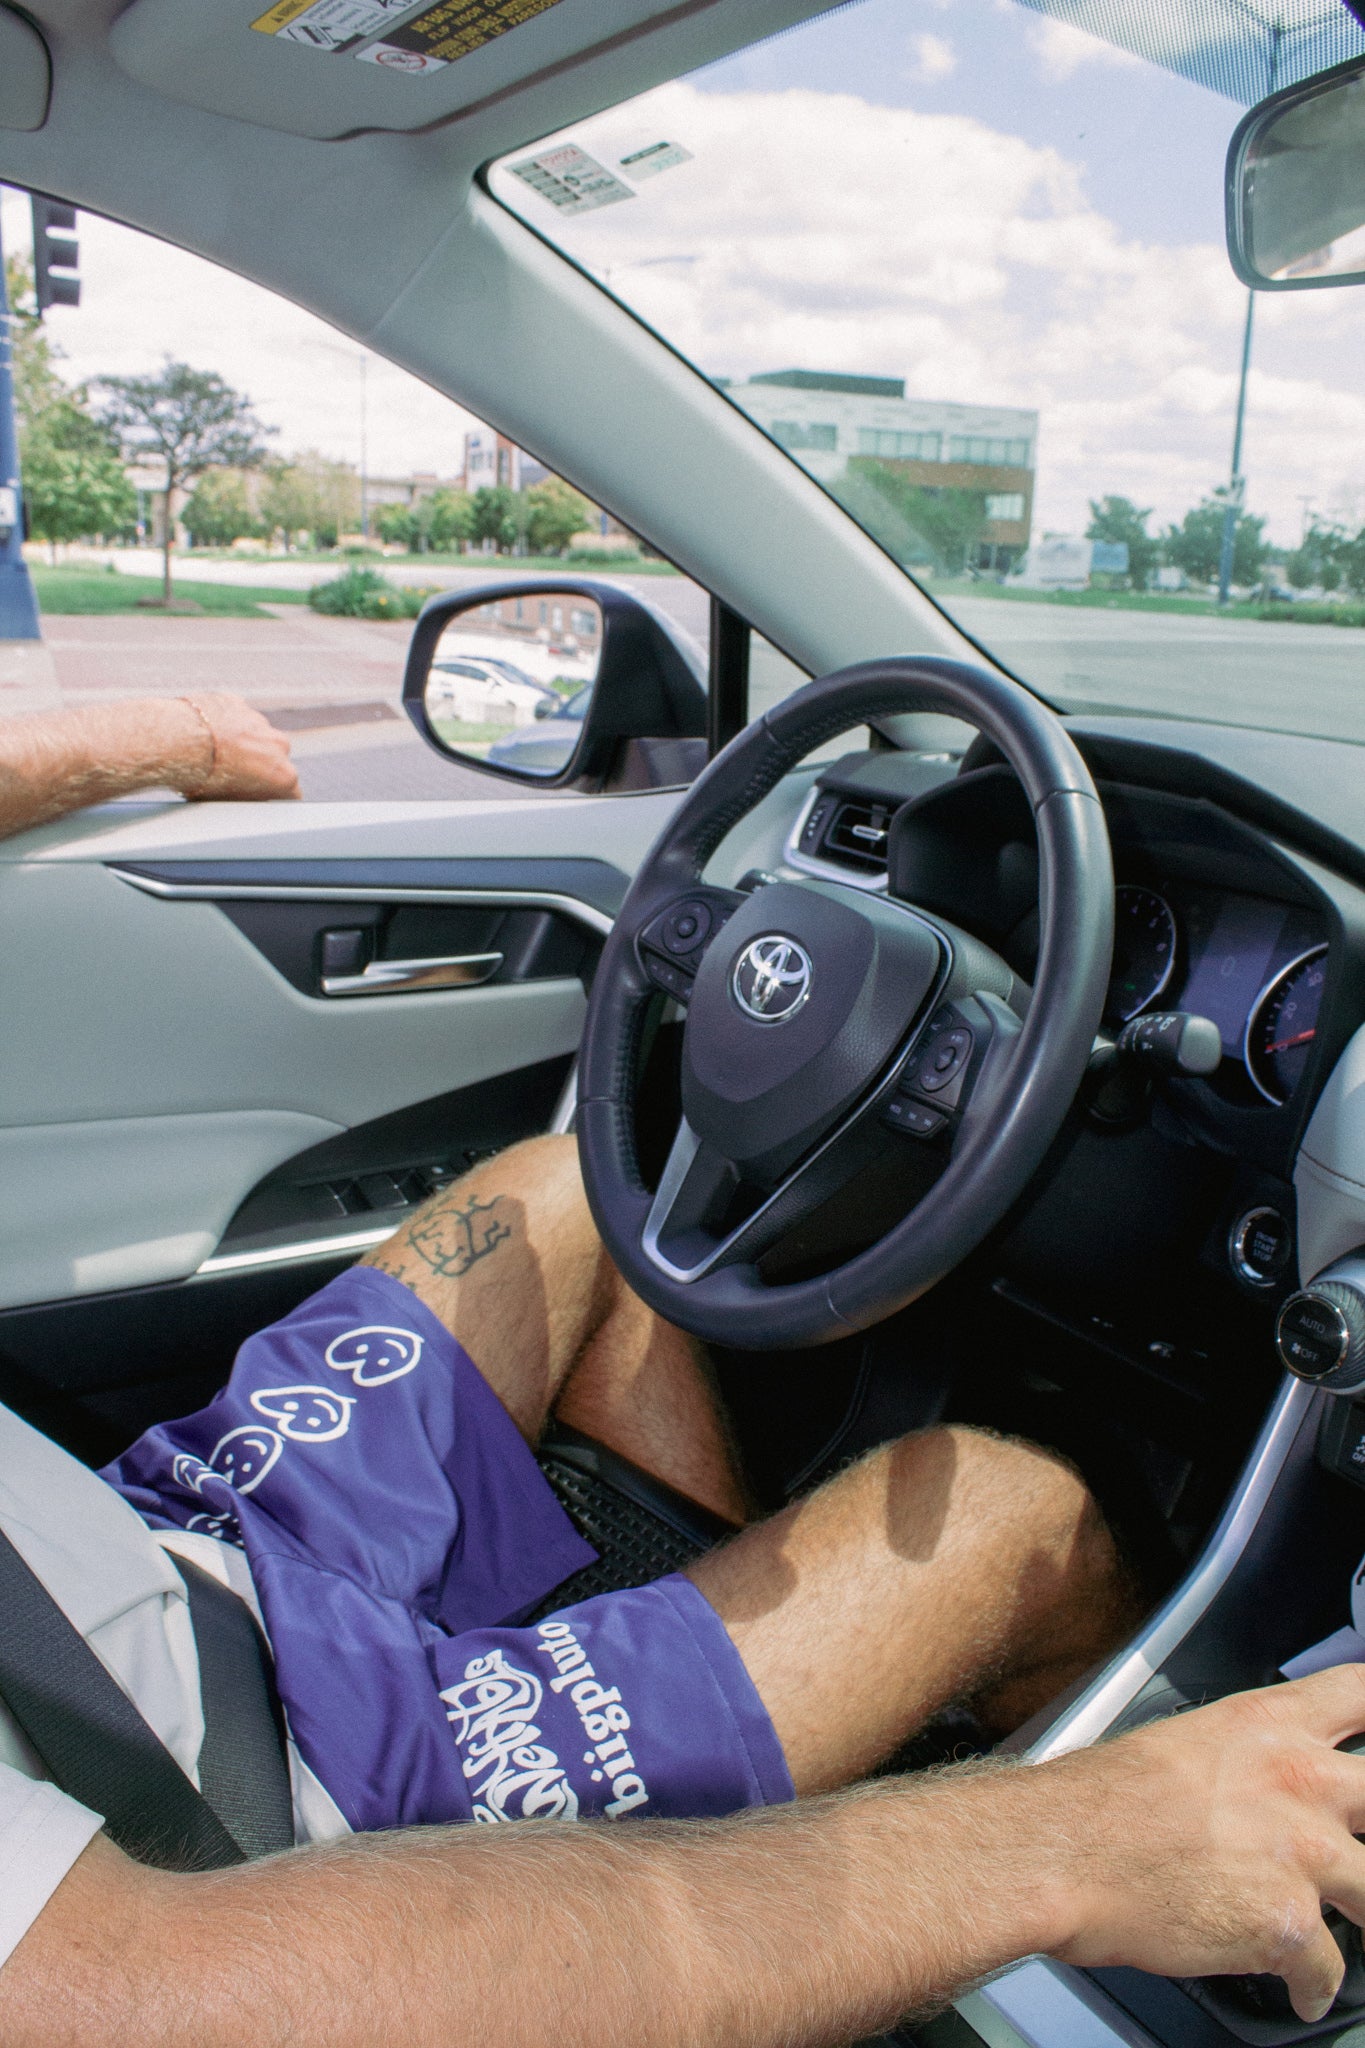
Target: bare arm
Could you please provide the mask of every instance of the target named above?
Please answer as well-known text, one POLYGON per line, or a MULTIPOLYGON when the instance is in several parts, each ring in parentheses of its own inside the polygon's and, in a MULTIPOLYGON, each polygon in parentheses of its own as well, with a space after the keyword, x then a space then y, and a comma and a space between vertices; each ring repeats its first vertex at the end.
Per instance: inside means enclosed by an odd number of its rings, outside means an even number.
POLYGON ((20 2048, 236 2048, 246 2031, 254 2048, 449 2048, 453 2041, 514 2048, 771 2048, 845 2041, 946 2001, 953 1991, 1020 1955, 1043 1950, 1081 1964, 1122 1961, 1163 1973, 1279 1970, 1304 2017, 1318 2017, 1335 1991, 1342 1965, 1319 1914, 1322 1900, 1365 1919, 1365 1762, 1334 1747, 1365 1723, 1365 1670, 1350 1668, 1230 1701, 1047 1766, 969 1768, 721 1822, 446 1829, 364 1838, 202 1878, 142 1872, 97 1838, 0 1974, 0 2039, 20 2048))
POLYGON ((226 693, 201 693, 188 698, 132 698, 55 713, 37 714, 0 723, 0 837, 10 836, 85 806, 148 787, 169 787, 192 799, 294 797, 299 789, 286 738, 240 698, 226 693))

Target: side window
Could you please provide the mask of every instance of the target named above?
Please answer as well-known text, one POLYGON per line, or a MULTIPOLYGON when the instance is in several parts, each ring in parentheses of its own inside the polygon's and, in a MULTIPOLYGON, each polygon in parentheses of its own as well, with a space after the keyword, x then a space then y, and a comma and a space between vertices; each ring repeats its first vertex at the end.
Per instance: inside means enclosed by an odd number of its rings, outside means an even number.
POLYGON ((42 706, 87 702, 107 695, 237 690, 290 736, 305 799, 485 799, 506 787, 442 757, 419 737, 401 708, 400 689, 411 622, 431 592, 544 573, 607 577, 644 596, 706 651, 709 598, 585 496, 465 409, 288 301, 188 253, 92 214, 78 217, 80 302, 36 309, 29 199, 6 188, 0 208, 11 311, 28 566, 38 603, 44 648, 42 706))

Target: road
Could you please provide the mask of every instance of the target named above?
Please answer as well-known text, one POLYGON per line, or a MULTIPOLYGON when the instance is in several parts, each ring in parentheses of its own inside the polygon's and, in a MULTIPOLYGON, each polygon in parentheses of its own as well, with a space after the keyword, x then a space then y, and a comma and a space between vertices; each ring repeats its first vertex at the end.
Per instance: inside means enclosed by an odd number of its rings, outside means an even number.
MULTIPOLYGON (((284 604, 263 621, 148 615, 46 618, 43 629, 60 701, 89 702, 115 691, 177 694, 188 689, 238 689, 290 732, 306 796, 314 800, 486 797, 489 781, 439 757, 421 741, 398 707, 408 624, 331 619, 284 604)), ((952 609, 966 629, 1053 702, 1071 708, 1129 708, 1365 741, 1365 634, 1356 630, 972 597, 952 600, 952 609)), ((314 563, 185 560, 179 572, 189 580, 306 589, 326 574, 314 563)), ((678 575, 611 576, 664 611, 705 646, 709 601, 701 587, 678 575)), ((508 573, 491 560, 472 567, 384 565, 394 581, 462 589, 508 573)), ((758 709, 793 686, 797 674, 767 649, 752 678, 758 709)), ((144 551, 119 550, 111 556, 120 571, 146 574, 150 558, 144 551)))
POLYGON ((1114 609, 1104 610, 985 598, 953 600, 951 608, 967 630, 1052 701, 1066 707, 1139 709, 1365 742, 1365 630, 1114 609))

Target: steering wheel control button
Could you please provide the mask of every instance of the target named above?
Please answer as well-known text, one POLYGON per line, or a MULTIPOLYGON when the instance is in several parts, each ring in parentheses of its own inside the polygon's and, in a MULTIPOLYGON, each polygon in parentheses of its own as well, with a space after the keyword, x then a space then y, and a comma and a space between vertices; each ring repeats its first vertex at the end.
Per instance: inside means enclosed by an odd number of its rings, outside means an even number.
POLYGON ((1288 1269, 1292 1253, 1292 1233, 1287 1219, 1273 1206, 1261 1205, 1248 1210, 1238 1218, 1229 1236, 1229 1257, 1234 1273, 1246 1284, 1257 1287, 1272 1287, 1288 1269))
POLYGON ((946 1125, 947 1118, 940 1110, 898 1093, 886 1104, 882 1113, 884 1121, 893 1128, 920 1138, 930 1138, 946 1125))
POLYGON ((663 944, 673 953, 684 954, 694 951, 705 942, 711 931, 712 919, 708 906, 701 902, 683 904, 673 910, 665 920, 662 931, 663 944))
POLYGON ((649 954, 646 961, 647 969, 655 984, 680 1001, 686 1001, 692 990, 692 978, 680 967, 654 954, 649 954))
POLYGON ((1284 1366, 1298 1377, 1337 1391, 1354 1393, 1365 1378, 1365 1297, 1339 1283, 1321 1283, 1289 1297, 1278 1313, 1275 1332, 1276 1349, 1284 1366))
POLYGON ((939 1095, 958 1079, 969 1060, 973 1046, 973 1035, 968 1028, 958 1025, 932 1041, 916 1085, 922 1093, 939 1095))

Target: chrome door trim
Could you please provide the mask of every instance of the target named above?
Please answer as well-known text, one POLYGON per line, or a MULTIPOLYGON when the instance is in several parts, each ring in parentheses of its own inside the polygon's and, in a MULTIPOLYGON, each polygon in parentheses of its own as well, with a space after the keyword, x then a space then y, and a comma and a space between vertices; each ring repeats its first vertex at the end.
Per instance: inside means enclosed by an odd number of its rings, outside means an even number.
POLYGON ((1315 1417, 1318 1390, 1286 1374, 1222 1517, 1199 1560, 1139 1635, 1056 1720, 1027 1752, 1027 1761, 1040 1762, 1093 1744, 1131 1703, 1205 1614, 1237 1566, 1300 1435, 1315 1417))
POLYGON ((129 885, 162 900, 219 902, 226 901, 275 901, 422 904, 448 904, 473 907, 538 908, 556 910, 604 938, 612 930, 614 919, 596 907, 562 892, 532 889, 438 888, 371 885, 218 883, 178 882, 132 873, 110 862, 107 870, 129 885))
POLYGON ((504 954, 500 952, 454 956, 440 956, 402 960, 371 960, 359 975, 322 975, 320 984, 322 995, 331 998, 350 998, 479 986, 491 978, 503 964, 504 954))
POLYGON ((348 1231, 331 1236, 312 1236, 242 1252, 217 1252, 205 1259, 190 1277, 196 1279, 293 1263, 361 1253, 386 1240, 400 1225, 402 1218, 396 1216, 383 1225, 348 1231))

